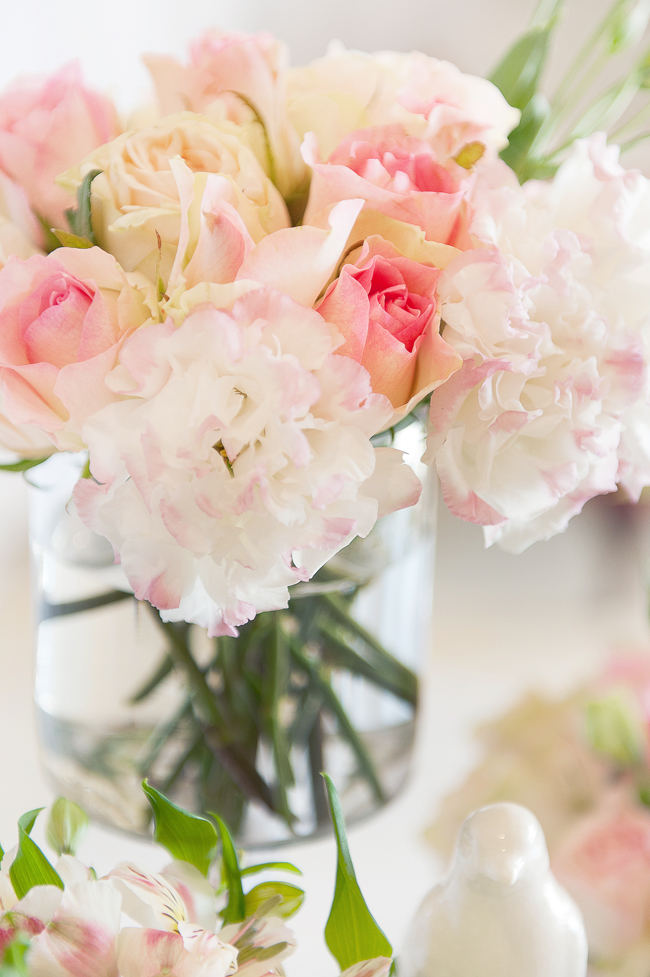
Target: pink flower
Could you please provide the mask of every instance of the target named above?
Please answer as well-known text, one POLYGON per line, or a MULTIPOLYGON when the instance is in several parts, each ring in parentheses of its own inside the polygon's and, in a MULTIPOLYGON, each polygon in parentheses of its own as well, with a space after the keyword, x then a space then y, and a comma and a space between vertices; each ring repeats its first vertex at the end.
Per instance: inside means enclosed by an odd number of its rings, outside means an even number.
POLYGON ((595 956, 611 958, 621 954, 641 937, 650 919, 650 812, 639 808, 629 809, 615 805, 581 821, 559 849, 554 860, 554 873, 575 899, 583 913, 590 949, 595 956))
MULTIPOLYGON (((1 409, 9 426, 26 426, 26 431, 61 448, 80 448, 79 431, 83 420, 113 397, 102 381, 114 364, 118 348, 124 336, 143 323, 150 315, 143 293, 128 278, 112 257, 98 249, 62 249, 47 257, 36 255, 23 262, 12 257, 0 272, 0 387, 1 409)), ((34 449, 27 444, 29 455, 34 449)))
POLYGON ((79 66, 72 63, 46 79, 28 79, 16 82, 0 96, 0 169, 24 188, 34 211, 54 226, 67 227, 63 211, 74 204, 74 197, 54 182, 57 177, 99 145, 113 138, 119 131, 115 110, 110 100, 83 86, 79 66))
MULTIPOLYGON (((399 124, 357 131, 348 136, 333 152, 326 163, 316 162, 311 151, 313 173, 305 222, 320 224, 334 203, 344 199, 359 198, 364 200, 366 209, 423 228, 427 239, 453 244, 462 229, 462 208, 465 192, 460 180, 441 165, 427 142, 410 136, 399 124)), ((308 142, 305 153, 311 154, 308 142)))
POLYGON ((357 535, 366 536, 382 510, 414 504, 419 493, 419 483, 395 449, 374 447, 370 437, 386 427, 392 412, 388 399, 372 392, 367 372, 350 358, 335 354, 340 336, 315 312, 270 289, 257 289, 237 299, 231 311, 200 304, 177 328, 170 322, 148 326, 131 335, 120 351, 120 365, 107 380, 120 398, 94 415, 84 429, 94 478, 80 481, 74 493, 81 519, 111 542, 136 595, 162 609, 164 619, 194 621, 215 634, 230 634, 260 611, 287 606, 289 585, 310 578, 322 564, 357 535))
POLYGON ((369 371, 373 390, 386 396, 400 414, 405 414, 432 389, 445 381, 461 364, 460 356, 439 336, 440 317, 437 298, 438 269, 410 260, 380 238, 368 238, 353 263, 345 264, 318 307, 320 314, 339 329, 345 340, 336 352, 353 358, 369 371))
POLYGON ((230 120, 243 125, 262 121, 265 133, 260 133, 259 154, 260 160, 282 193, 287 195, 303 182, 305 174, 299 151, 299 140, 287 117, 285 87, 287 56, 284 46, 269 34, 220 33, 211 31, 196 39, 191 45, 187 66, 168 56, 150 55, 144 58, 153 78, 161 111, 165 114, 188 110, 205 114, 222 113, 230 120))

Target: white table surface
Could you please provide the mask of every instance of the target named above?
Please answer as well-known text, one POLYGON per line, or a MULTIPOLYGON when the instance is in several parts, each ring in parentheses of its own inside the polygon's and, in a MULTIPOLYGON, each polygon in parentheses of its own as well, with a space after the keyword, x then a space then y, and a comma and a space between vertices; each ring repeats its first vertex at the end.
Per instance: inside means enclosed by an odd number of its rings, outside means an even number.
MULTIPOLYGON (((622 513, 606 511, 602 506, 589 509, 564 534, 517 557, 483 548, 480 531, 442 514, 439 527, 434 648, 430 656, 415 771, 407 791, 372 819, 349 830, 359 881, 377 918, 397 947, 418 901, 443 870, 421 835, 434 816, 439 799, 464 776, 478 756, 470 734, 476 721, 498 713, 530 687, 560 693, 596 669, 616 642, 647 640, 641 568, 641 533, 628 525, 622 513)), ((0 840, 5 846, 14 843, 16 817, 26 810, 48 803, 53 796, 39 769, 31 706, 32 659, 25 492, 21 476, 0 475, 0 503, 4 514, 0 548, 0 730, 2 746, 2 775, 0 787, 0 840)), ((304 868, 308 902, 294 922, 301 945, 287 967, 289 976, 324 977, 337 971, 321 940, 333 889, 335 857, 334 844, 326 839, 287 847, 281 853, 304 868)), ((81 853, 103 871, 122 859, 133 858, 145 867, 158 868, 166 861, 158 849, 94 827, 81 853)))

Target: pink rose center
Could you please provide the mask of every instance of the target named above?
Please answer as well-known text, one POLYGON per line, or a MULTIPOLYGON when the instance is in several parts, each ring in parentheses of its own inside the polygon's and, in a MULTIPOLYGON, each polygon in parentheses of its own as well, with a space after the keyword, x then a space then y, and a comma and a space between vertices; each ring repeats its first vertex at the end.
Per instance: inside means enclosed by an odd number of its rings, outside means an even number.
POLYGON ((411 352, 416 341, 425 329, 435 310, 435 303, 432 297, 411 292, 399 268, 385 258, 376 255, 366 268, 354 272, 353 276, 364 288, 368 294, 370 302, 370 319, 383 328, 404 345, 407 351, 411 352))
POLYGON ((408 152, 396 146, 390 148, 379 146, 366 142, 358 142, 351 145, 348 159, 339 158, 335 153, 330 161, 346 165, 360 176, 374 184, 386 187, 397 193, 407 193, 413 191, 427 192, 454 193, 457 189, 454 179, 444 168, 438 164, 430 153, 422 151, 408 152))
POLYGON ((48 362, 60 368, 81 358, 79 354, 84 336, 84 326, 93 298, 93 293, 87 285, 61 272, 53 275, 43 281, 20 307, 20 335, 28 363, 48 362))

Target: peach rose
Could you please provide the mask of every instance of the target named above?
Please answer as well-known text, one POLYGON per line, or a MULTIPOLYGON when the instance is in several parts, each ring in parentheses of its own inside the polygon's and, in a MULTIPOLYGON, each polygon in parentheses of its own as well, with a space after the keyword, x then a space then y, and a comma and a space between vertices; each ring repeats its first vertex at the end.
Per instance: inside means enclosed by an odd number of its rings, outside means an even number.
POLYGON ((354 261, 344 265, 337 279, 331 284, 317 309, 326 320, 336 326, 344 340, 337 353, 349 356, 369 370, 373 390, 388 397, 396 411, 393 422, 410 411, 419 401, 460 367, 462 359, 439 335, 440 319, 437 298, 437 286, 440 270, 405 257, 386 241, 372 236, 364 244, 354 261))
POLYGON ((320 225, 334 203, 344 199, 359 198, 364 200, 366 209, 422 228, 427 239, 453 244, 461 232, 463 205, 468 185, 440 165, 427 142, 410 136, 398 124, 356 131, 339 144, 325 163, 319 162, 313 157, 314 148, 306 144, 305 151, 314 168, 305 222, 320 225))
MULTIPOLYGON (((24 261, 12 257, 0 272, 0 397, 4 418, 0 428, 24 431, 61 449, 78 449, 82 447, 79 431, 86 418, 114 398, 102 381, 115 364, 117 352, 124 337, 150 318, 149 296, 140 283, 128 278, 113 257, 98 249, 72 249, 62 248, 48 256, 35 255, 24 261)), ((13 450, 21 450, 19 444, 11 443, 13 450)))
MULTIPOLYGON (((102 171, 92 183, 92 221, 98 243, 115 256, 127 271, 139 270, 153 281, 167 281, 179 242, 182 220, 181 193, 173 164, 180 159, 193 174, 218 174, 222 179, 222 198, 239 217, 254 242, 271 231, 288 225, 289 218, 282 198, 262 169, 251 149, 242 141, 244 130, 226 121, 218 125, 206 118, 192 113, 182 113, 164 119, 153 125, 127 132, 90 155, 79 170, 66 176, 73 185, 80 182, 83 173, 95 168, 102 171)), ((201 191, 196 199, 200 205, 201 191)))
POLYGON ((285 196, 289 195, 304 183, 307 174, 299 152, 299 139, 287 117, 285 83, 287 66, 287 49, 273 36, 263 33, 251 35, 211 31, 204 34, 191 43, 188 62, 185 66, 169 56, 149 55, 144 59, 153 79, 161 111, 165 114, 186 110, 208 114, 216 111, 237 124, 261 122, 264 128, 254 146, 261 164, 285 196))
POLYGON ((0 95, 0 170, 24 187, 33 211, 53 226, 67 227, 64 210, 74 204, 74 196, 55 182, 57 177, 99 145, 115 137, 119 131, 116 113, 111 101, 84 86, 78 64, 70 64, 46 79, 28 79, 17 82, 0 95))

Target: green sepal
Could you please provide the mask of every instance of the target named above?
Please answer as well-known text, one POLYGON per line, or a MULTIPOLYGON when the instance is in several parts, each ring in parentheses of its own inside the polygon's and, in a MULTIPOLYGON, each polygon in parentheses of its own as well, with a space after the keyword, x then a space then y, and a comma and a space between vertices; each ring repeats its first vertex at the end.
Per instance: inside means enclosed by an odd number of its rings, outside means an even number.
POLYGON ((349 850, 343 816, 337 792, 331 779, 327 774, 323 774, 337 843, 337 865, 335 889, 331 910, 325 927, 325 940, 328 948, 337 961, 342 971, 359 962, 380 956, 392 957, 392 946, 370 912, 359 887, 349 850))
POLYGON ((255 915, 264 915, 264 905, 269 905, 274 915, 287 919, 294 915, 300 908, 304 901, 305 894, 303 889, 288 883, 269 881, 258 884, 245 895, 245 918, 255 915))
POLYGON ((78 238, 88 240, 91 246, 96 243, 92 225, 91 202, 91 187, 93 180, 103 171, 96 169, 87 172, 77 190, 77 207, 67 209, 65 213, 72 235, 78 238))
POLYGON ((0 968, 0 977, 27 977, 28 973, 26 956, 31 944, 31 939, 29 935, 23 932, 18 931, 6 946, 1 957, 0 968))
POLYGON ((284 861, 271 861, 247 866, 241 869, 241 876, 243 877, 265 871, 282 871, 302 875, 302 871, 292 863, 284 861))
POLYGON ((35 885, 54 885, 63 889, 63 882, 58 874, 41 850, 29 836, 38 815, 44 808, 38 808, 24 814, 18 821, 18 828, 19 838, 18 851, 9 869, 9 874, 12 885, 18 899, 22 899, 35 885))
POLYGON ((198 869, 206 877, 210 866, 216 856, 219 838, 214 825, 205 818, 191 814, 179 807, 149 784, 145 778, 142 787, 152 808, 154 819, 154 838, 160 844, 176 859, 190 863, 198 869))
POLYGON ((25 472, 47 461, 50 456, 47 456, 36 459, 24 459, 14 463, 0 464, 0 471, 13 472, 25 472))
POLYGON ((52 229, 52 234, 62 246, 72 248, 85 249, 93 247, 93 241, 88 238, 60 229, 52 229))
POLYGON ((55 800, 50 809, 46 831, 46 839, 51 848, 59 854, 75 854, 80 841, 88 826, 89 820, 85 811, 74 802, 60 796, 55 800))
POLYGON ((241 871, 237 854, 232 837, 223 819, 217 814, 210 812, 216 823, 221 843, 222 871, 228 892, 228 901, 221 914, 225 924, 240 922, 246 917, 246 906, 242 883, 241 871))

